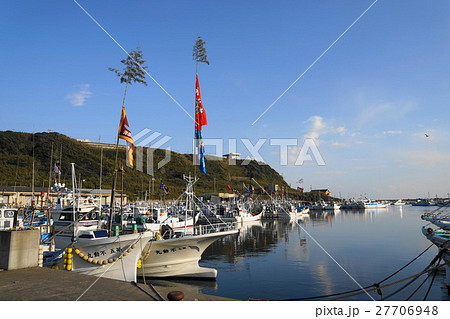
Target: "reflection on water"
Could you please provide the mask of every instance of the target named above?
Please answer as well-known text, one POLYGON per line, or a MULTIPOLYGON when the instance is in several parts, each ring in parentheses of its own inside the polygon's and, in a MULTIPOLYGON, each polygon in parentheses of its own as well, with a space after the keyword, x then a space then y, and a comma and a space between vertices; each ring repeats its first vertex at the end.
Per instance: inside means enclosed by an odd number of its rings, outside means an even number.
MULTIPOLYGON (((200 265, 217 269, 219 274, 215 286, 207 286, 201 281, 189 281, 189 285, 197 286, 202 292, 241 300, 256 299, 278 300, 322 296, 361 288, 341 269, 343 268, 363 287, 380 281, 398 270, 427 248, 431 244, 422 234, 420 229, 426 223, 419 218, 425 209, 411 206, 397 207, 393 206, 384 209, 364 210, 346 210, 331 212, 310 212, 309 216, 293 222, 283 222, 275 220, 254 222, 241 225, 239 235, 229 236, 214 243, 204 252, 200 265)), ((424 269, 437 253, 437 248, 432 247, 419 259, 391 280, 399 280, 418 273, 424 269)), ((435 279, 427 300, 448 300, 443 273, 439 273, 435 279)), ((424 279, 423 277, 390 300, 406 300, 424 279)), ((381 296, 375 292, 370 292, 370 297, 364 293, 345 300, 380 300, 381 296)), ((430 277, 410 300, 422 300, 431 282, 430 277)), ((381 291, 383 298, 400 287, 383 288, 381 291)))

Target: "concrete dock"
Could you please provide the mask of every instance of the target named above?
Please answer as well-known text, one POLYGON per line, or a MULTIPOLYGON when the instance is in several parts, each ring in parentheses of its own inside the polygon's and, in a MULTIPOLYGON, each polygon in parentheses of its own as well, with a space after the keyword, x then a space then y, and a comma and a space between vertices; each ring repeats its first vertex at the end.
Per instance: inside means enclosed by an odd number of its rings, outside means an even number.
POLYGON ((73 272, 37 267, 23 269, 0 271, 0 301, 113 301, 163 301, 167 300, 168 293, 174 291, 182 291, 184 295, 184 301, 229 301, 233 299, 209 295, 202 294, 196 288, 192 288, 188 285, 171 282, 164 285, 137 283, 130 283, 80 274, 73 272))

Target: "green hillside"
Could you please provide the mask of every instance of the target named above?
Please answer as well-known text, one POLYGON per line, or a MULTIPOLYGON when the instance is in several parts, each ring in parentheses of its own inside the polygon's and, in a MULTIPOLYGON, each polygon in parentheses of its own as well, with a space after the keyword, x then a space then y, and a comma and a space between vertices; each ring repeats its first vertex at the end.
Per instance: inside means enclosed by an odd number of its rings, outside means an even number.
MULTIPOLYGON (((34 144, 35 180, 35 186, 48 187, 50 169, 52 173, 52 183, 55 175, 53 169, 55 162, 61 170, 61 179, 67 186, 71 188, 71 172, 70 163, 75 163, 77 180, 83 180, 82 188, 99 188, 100 177, 101 146, 78 141, 58 133, 37 133, 33 134, 8 131, 0 132, 0 185, 19 186, 32 186, 33 146, 34 144), (50 163, 53 146, 53 165, 50 163)), ((227 159, 207 160, 207 177, 200 173, 197 167, 192 164, 192 155, 171 152, 171 160, 160 169, 156 169, 156 164, 164 158, 166 152, 162 150, 155 150, 154 154, 155 172, 152 198, 156 199, 160 198, 161 192, 159 188, 161 179, 169 188, 168 198, 176 198, 183 192, 185 185, 182 175, 191 173, 200 179, 195 185, 195 193, 213 192, 215 187, 216 192, 228 192, 228 185, 239 191, 243 191, 243 184, 251 184, 257 189, 257 185, 252 178, 265 187, 270 184, 277 184, 281 187, 289 187, 280 175, 268 165, 259 165, 256 161, 252 161, 246 165, 241 165, 243 160, 237 160, 237 165, 229 165, 227 159)), ((119 150, 119 166, 124 166, 124 191, 129 195, 130 199, 143 198, 146 191, 150 194, 152 177, 143 172, 125 166, 125 147, 121 146, 119 150)), ((115 150, 110 145, 104 145, 103 150, 102 181, 102 189, 111 189, 114 168, 115 150)), ((289 190, 290 194, 299 194, 293 190, 289 190)), ((120 176, 118 182, 120 186, 120 176)))

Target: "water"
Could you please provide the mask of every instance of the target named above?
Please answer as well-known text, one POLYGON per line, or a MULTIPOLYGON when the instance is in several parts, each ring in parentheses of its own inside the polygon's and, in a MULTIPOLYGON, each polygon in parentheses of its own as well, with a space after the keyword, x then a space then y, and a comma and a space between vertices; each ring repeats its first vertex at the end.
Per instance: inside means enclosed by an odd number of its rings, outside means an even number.
MULTIPOLYGON (((282 300, 329 295, 357 289, 371 285, 380 281, 398 270, 424 251, 431 243, 422 234, 421 227, 428 224, 419 217, 432 207, 392 206, 385 209, 354 211, 341 211, 334 213, 311 213, 309 218, 294 223, 275 221, 265 221, 243 225, 238 236, 228 237, 214 243, 204 253, 200 265, 218 269, 217 282, 183 281, 186 285, 195 286, 203 293, 241 300, 257 299, 270 300, 282 300)), ((427 279, 423 276, 388 300, 423 300, 427 290, 432 285, 426 300, 450 300, 444 283, 445 273, 439 271, 432 283, 432 276, 427 279), (413 291, 423 282, 422 287, 413 295, 413 291)), ((383 284, 394 282, 421 272, 437 254, 438 250, 434 245, 412 264, 383 284)), ((380 300, 380 296, 376 291, 342 299, 354 301, 380 300)), ((382 297, 387 296, 409 281, 405 281, 390 287, 381 289, 382 297)))

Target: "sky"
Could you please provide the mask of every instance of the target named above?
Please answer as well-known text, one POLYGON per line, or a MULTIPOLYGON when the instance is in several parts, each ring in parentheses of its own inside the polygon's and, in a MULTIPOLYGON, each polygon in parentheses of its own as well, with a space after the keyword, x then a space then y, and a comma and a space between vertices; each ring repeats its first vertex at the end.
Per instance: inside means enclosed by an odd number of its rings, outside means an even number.
POLYGON ((221 155, 234 151, 241 153, 243 158, 255 158, 268 164, 278 171, 292 187, 329 188, 333 195, 345 197, 392 198, 446 197, 450 190, 450 128, 448 124, 450 92, 450 19, 450 2, 443 0, 382 0, 216 1, 82 0, 28 1, 5 2, 0 13, 1 61, 0 130, 35 132, 55 131, 73 138, 115 143, 125 86, 108 67, 121 69, 127 51, 140 47, 146 61, 148 86, 134 84, 128 87, 125 105, 131 132, 136 136, 145 129, 161 134, 150 146, 163 137, 171 138, 160 146, 181 153, 192 153, 195 76, 195 63, 192 59, 192 49, 198 35, 203 39, 210 64, 201 63, 198 68, 202 99, 209 123, 202 130, 207 154, 221 155))

